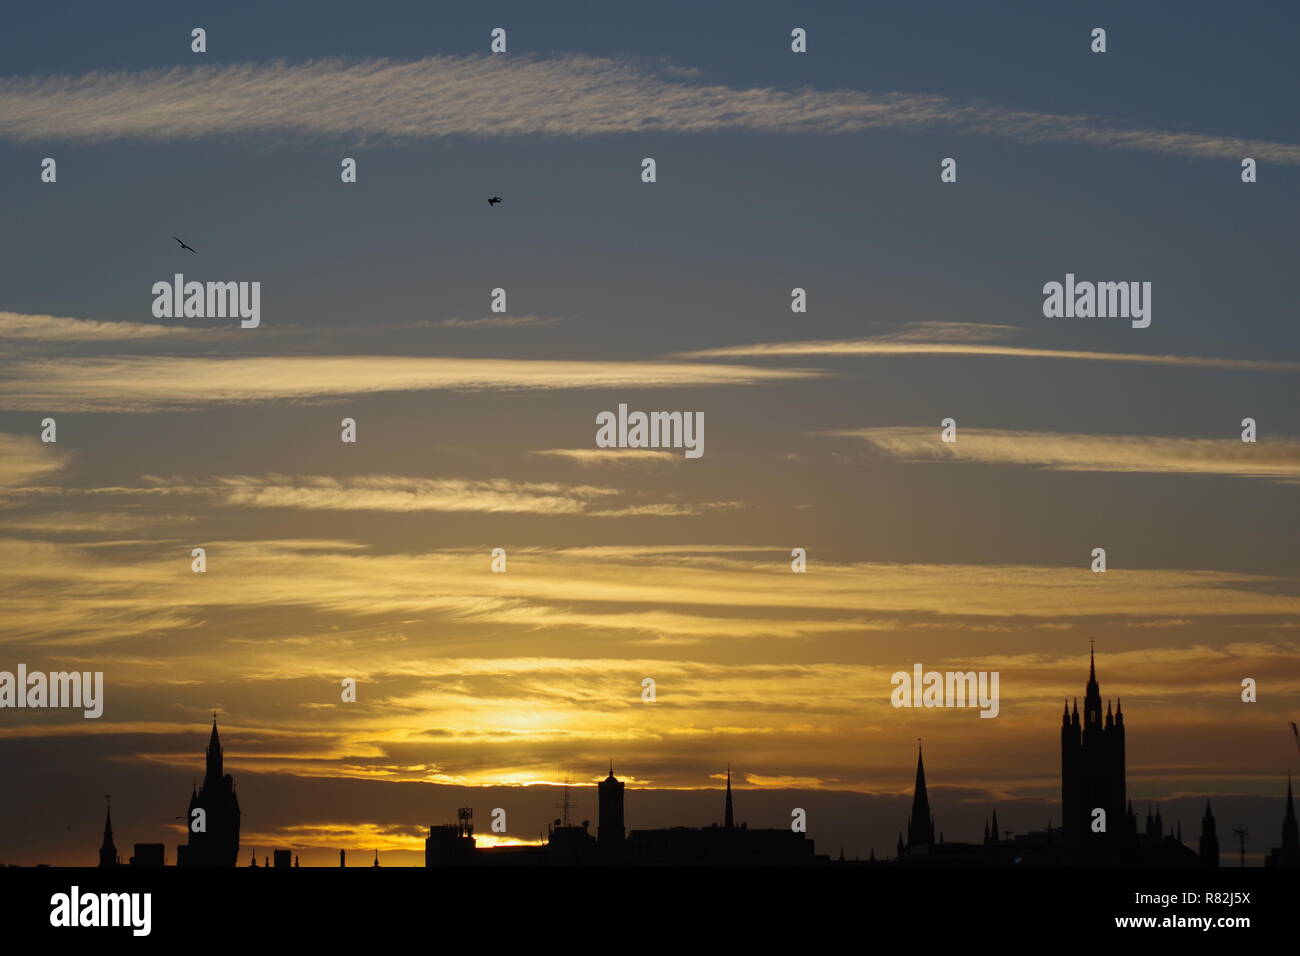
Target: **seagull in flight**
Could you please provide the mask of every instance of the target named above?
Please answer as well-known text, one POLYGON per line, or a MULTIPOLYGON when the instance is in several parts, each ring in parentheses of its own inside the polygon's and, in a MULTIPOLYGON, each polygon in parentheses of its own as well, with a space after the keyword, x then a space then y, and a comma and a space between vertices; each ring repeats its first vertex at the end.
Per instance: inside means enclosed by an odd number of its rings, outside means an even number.
POLYGON ((489 205, 492 206, 503 202, 502 198, 498 196, 495 196, 488 199, 489 205))
POLYGON ((183 250, 187 250, 192 253, 197 254, 195 250, 191 247, 185 244, 182 240, 177 237, 176 238, 173 234, 172 238, 176 240, 180 245, 183 250))

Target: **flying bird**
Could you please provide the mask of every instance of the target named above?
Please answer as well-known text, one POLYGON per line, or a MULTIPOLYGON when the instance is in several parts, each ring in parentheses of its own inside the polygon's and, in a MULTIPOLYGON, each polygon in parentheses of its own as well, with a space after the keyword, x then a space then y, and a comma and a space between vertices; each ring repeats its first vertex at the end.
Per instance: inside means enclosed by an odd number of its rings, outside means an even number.
POLYGON ((172 238, 176 240, 180 245, 182 249, 190 251, 192 253, 197 254, 195 250, 191 247, 185 244, 182 240, 177 237, 176 238, 173 234, 172 238))
POLYGON ((488 201, 490 206, 502 203, 503 202, 502 198, 498 196, 489 197, 488 201))

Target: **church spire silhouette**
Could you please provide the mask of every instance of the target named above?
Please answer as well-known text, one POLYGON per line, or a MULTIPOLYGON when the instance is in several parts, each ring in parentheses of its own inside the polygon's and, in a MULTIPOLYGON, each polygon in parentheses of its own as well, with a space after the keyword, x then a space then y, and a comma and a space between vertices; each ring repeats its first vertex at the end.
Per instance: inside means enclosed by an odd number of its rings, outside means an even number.
POLYGON ((120 865, 120 859, 114 843, 111 820, 111 797, 106 795, 106 815, 103 838, 99 854, 99 867, 114 867, 120 865))
POLYGON ((918 759, 912 809, 908 827, 908 849, 935 844, 933 819, 928 799, 928 792, 925 777, 921 745, 918 738, 918 759))

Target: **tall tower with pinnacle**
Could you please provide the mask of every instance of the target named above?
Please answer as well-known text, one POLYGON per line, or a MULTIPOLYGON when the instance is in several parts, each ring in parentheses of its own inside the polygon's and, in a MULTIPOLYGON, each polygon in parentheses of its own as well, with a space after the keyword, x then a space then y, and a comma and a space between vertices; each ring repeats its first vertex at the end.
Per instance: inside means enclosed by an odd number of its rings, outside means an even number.
POLYGON ((1063 833, 1067 855, 1078 861, 1117 862, 1131 855, 1136 834, 1130 834, 1125 810, 1126 792, 1125 767, 1125 732, 1121 701, 1117 700, 1113 713, 1108 702, 1105 717, 1096 672, 1095 651, 1090 651, 1090 666, 1081 721, 1076 698, 1073 713, 1066 705, 1061 728, 1063 833), (1104 811, 1105 830, 1093 829, 1098 809, 1104 811))
POLYGON ((240 810, 232 776, 224 772, 224 756, 214 712, 211 732, 206 754, 205 776, 202 787, 192 793, 186 818, 188 842, 178 848, 178 866, 236 867, 239 847, 240 810))

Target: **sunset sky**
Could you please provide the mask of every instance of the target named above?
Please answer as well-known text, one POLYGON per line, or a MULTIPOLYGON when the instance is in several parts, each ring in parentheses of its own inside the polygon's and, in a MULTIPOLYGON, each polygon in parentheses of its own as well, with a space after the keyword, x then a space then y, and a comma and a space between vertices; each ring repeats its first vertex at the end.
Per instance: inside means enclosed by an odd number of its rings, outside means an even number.
POLYGON ((1212 18, 1213 5, 878 4, 849 16, 849 5, 488 3, 434 10, 433 5, 321 2, 297 16, 274 4, 25 5, 0 36, 0 669, 103 671, 105 714, 0 709, 0 863, 92 865, 109 793, 119 849, 161 840, 173 859, 214 710, 243 808, 240 862, 291 846, 307 866, 379 850, 385 865, 421 865, 423 830, 472 805, 482 832, 494 807, 507 809, 509 840, 537 840, 572 776, 579 819, 597 819, 593 784, 614 762, 632 828, 719 822, 723 774, 733 766, 738 819, 780 828, 803 806, 820 853, 892 854, 923 738, 935 823, 949 841, 976 840, 991 809, 1016 833, 1059 822, 1061 701, 1082 695, 1094 638, 1103 698, 1124 698, 1130 795, 1140 815, 1155 801, 1194 847, 1205 798, 1213 799, 1226 862, 1232 825, 1248 825, 1252 859, 1279 843, 1286 773, 1300 768, 1288 721, 1300 719, 1299 361, 1294 260, 1300 177, 1298 11, 1261 2, 1212 18), (597 448, 596 415, 619 407, 704 413, 704 456, 597 448), (1001 713, 891 707, 891 673, 924 669, 1000 672, 1001 713), (1152 283, 1152 321, 1043 317, 1043 284, 1078 279, 1152 283), (261 321, 154 318, 152 285, 186 280, 261 282, 261 321), (489 31, 507 29, 508 53, 488 55, 489 31), (1088 51, 1094 26, 1108 28, 1108 53, 1088 51), (791 28, 807 29, 808 53, 790 52, 791 28), (193 27, 206 28, 208 53, 189 51, 193 27), (957 183, 939 182, 944 157, 958 160, 957 183), (342 158, 357 159, 358 182, 340 182, 342 158), (1241 183, 1244 156, 1257 159, 1258 183, 1241 183), (791 549, 807 549, 807 573, 791 573, 791 549), (1240 701, 1244 677, 1258 681, 1258 703, 1240 701), (358 680, 357 702, 340 702, 342 679, 358 680), (343 417, 356 419, 357 443, 339 440, 343 417), (807 313, 791 312, 791 289, 806 289, 807 313), (40 181, 43 158, 57 160, 57 183, 40 181), (57 443, 40 441, 43 418, 57 420, 57 443), (506 549, 508 571, 491 573, 492 549, 506 549), (641 182, 642 158, 656 159, 657 182, 641 182), (1240 441, 1245 417, 1257 421, 1258 443, 1240 441), (492 289, 507 290, 507 312, 491 312, 492 289))

